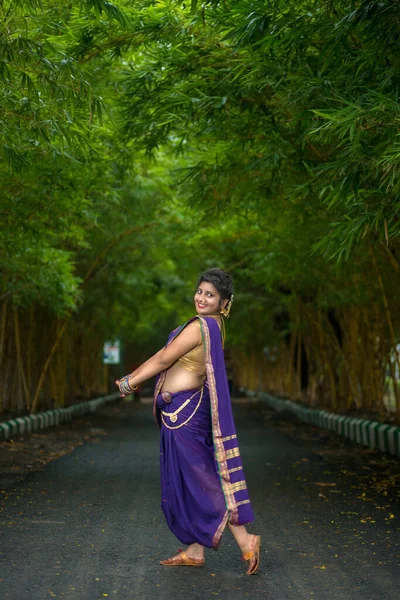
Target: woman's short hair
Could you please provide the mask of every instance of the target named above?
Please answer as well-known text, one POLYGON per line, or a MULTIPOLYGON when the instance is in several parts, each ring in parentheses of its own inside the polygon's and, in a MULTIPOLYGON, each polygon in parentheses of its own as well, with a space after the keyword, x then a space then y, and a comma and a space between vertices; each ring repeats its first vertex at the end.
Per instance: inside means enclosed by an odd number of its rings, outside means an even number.
POLYGON ((203 281, 211 283, 217 290, 221 296, 222 300, 226 299, 230 299, 233 293, 233 281, 231 276, 225 271, 221 269, 217 268, 211 268, 201 273, 199 278, 198 285, 203 281))

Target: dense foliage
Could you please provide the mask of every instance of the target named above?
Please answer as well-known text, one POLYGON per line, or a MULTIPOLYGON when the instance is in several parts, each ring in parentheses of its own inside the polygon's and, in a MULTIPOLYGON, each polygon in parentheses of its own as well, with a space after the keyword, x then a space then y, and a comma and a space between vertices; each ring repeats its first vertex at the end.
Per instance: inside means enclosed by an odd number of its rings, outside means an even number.
MULTIPOLYGON (((4 1, 0 5, 0 188, 0 299, 0 356, 17 351, 20 369, 24 370, 15 323, 6 317, 16 306, 23 316, 35 306, 57 331, 41 358, 43 383, 24 385, 25 375, 17 380, 27 399, 35 395, 34 406, 57 354, 57 345, 72 322, 106 337, 119 335, 129 347, 127 356, 134 362, 160 345, 168 329, 191 314, 190 299, 198 270, 219 264, 234 273, 237 291, 229 336, 236 355, 237 382, 342 409, 382 410, 389 397, 388 374, 395 405, 400 410, 397 343, 400 326, 398 306, 399 166, 398 113, 400 1, 211 0, 203 3, 83 0, 65 5, 49 0, 4 1)), ((11 391, 3 386, 3 405, 11 391)))

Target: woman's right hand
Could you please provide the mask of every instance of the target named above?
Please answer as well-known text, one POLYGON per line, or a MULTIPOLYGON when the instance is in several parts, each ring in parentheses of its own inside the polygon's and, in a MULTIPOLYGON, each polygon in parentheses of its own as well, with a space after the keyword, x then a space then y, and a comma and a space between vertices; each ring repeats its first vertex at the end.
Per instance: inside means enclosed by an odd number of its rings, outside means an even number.
POLYGON ((116 380, 115 382, 119 387, 120 392, 121 392, 120 396, 125 397, 138 389, 138 385, 132 385, 130 380, 133 376, 133 374, 128 374, 130 375, 125 376, 121 379, 116 380))
MULTIPOLYGON (((118 378, 115 382, 115 383, 119 388, 120 381, 118 378)), ((120 397, 123 398, 127 395, 124 394, 123 395, 119 389, 120 393, 120 397)))

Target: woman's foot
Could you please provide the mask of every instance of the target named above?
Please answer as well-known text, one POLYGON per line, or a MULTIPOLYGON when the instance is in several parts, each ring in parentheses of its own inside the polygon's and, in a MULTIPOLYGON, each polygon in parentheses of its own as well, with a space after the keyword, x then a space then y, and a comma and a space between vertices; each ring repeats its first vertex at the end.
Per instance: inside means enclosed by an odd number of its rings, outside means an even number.
POLYGON ((246 572, 247 575, 252 575, 258 570, 260 562, 260 553, 261 537, 257 535, 248 534, 248 542, 241 548, 243 553, 242 559, 248 561, 248 568, 246 572))
POLYGON ((198 544, 193 544, 188 547, 186 551, 179 550, 179 554, 171 558, 161 561, 160 560, 160 564, 167 566, 204 566, 205 562, 204 557, 204 547, 198 544))

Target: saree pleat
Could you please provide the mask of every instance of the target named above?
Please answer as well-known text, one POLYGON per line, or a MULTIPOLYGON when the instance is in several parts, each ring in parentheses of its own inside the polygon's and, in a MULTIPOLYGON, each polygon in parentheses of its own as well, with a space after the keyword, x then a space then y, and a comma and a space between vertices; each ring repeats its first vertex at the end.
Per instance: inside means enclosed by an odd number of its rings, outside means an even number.
MULTIPOLYGON (((161 489, 162 499, 161 506, 168 525, 176 537, 184 544, 198 543, 213 548, 213 538, 226 512, 225 502, 218 475, 215 466, 210 414, 209 390, 205 387, 200 408, 186 425, 172 429, 163 424, 161 429, 160 452, 161 489)), ((157 408, 170 412, 176 411, 193 393, 193 389, 171 395, 171 404, 164 405, 161 393, 157 400, 157 408)), ((192 415, 195 399, 179 413, 179 422, 183 422, 192 415)), ((164 417, 166 422, 169 417, 164 417)))
MULTIPOLYGON (((165 372, 158 377, 155 390, 153 411, 160 428, 160 461, 162 501, 161 506, 169 527, 176 537, 184 544, 198 543, 208 547, 217 548, 228 519, 233 526, 251 522, 254 518, 243 470, 233 416, 226 373, 219 325, 211 318, 194 317, 200 319, 205 350, 206 380, 201 390, 188 390, 171 394, 161 393, 165 377, 165 372)), ((171 333, 168 343, 178 335, 187 324, 171 333)))

